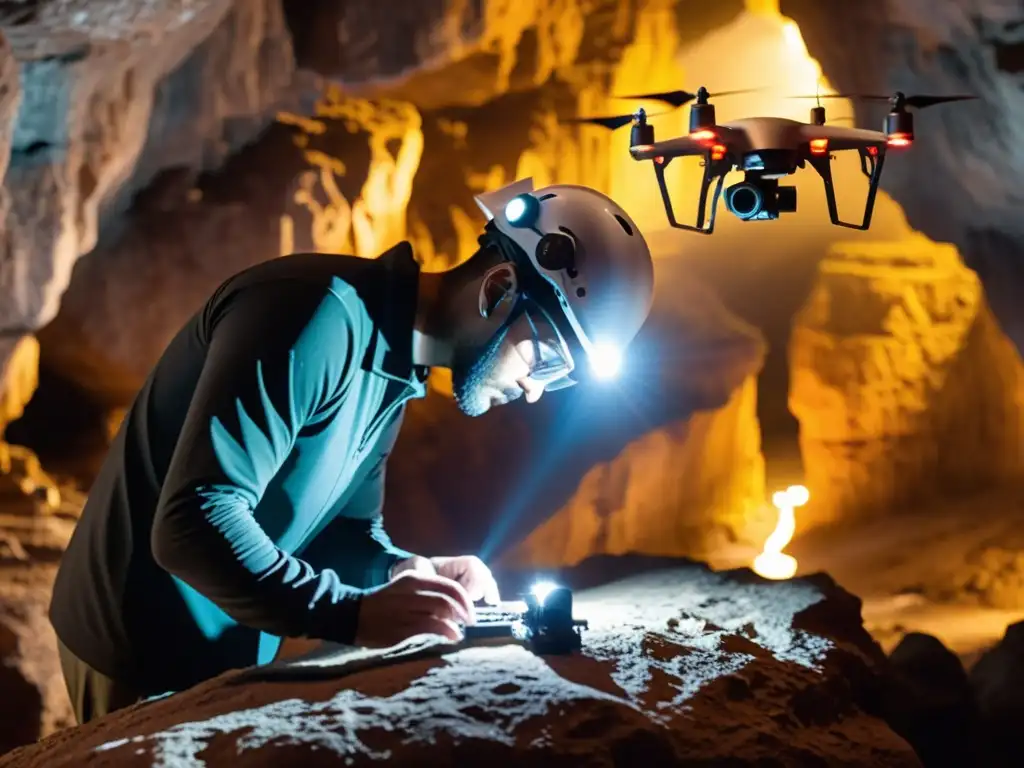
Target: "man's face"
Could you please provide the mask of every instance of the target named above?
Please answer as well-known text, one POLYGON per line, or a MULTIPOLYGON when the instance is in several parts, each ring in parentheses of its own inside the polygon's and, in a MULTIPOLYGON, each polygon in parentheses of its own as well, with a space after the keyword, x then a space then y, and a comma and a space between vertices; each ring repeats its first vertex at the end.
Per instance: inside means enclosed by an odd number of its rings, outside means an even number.
POLYGON ((480 416, 495 406, 507 404, 524 396, 529 403, 538 402, 546 384, 530 376, 537 363, 535 328, 540 335, 540 343, 544 345, 545 325, 534 320, 532 325, 524 313, 505 330, 495 334, 485 345, 460 350, 452 366, 453 395, 458 406, 466 415, 480 416))

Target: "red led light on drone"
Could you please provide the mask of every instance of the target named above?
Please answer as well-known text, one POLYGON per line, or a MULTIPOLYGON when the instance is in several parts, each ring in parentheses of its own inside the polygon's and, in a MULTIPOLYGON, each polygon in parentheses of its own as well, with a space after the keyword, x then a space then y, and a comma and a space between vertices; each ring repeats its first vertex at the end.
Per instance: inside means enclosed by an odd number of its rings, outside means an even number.
POLYGON ((715 131, 708 129, 702 129, 691 132, 690 137, 697 141, 710 141, 715 139, 715 131))
POLYGON ((896 147, 903 147, 910 146, 912 142, 912 137, 906 133, 893 133, 887 137, 887 142, 889 146, 896 147))
POLYGON ((879 152, 879 147, 871 145, 867 147, 867 153, 872 156, 877 156, 879 152))
POLYGON ((662 156, 656 156, 654 159, 655 162, 660 165, 665 163, 665 158, 662 156))
POLYGON ((816 155, 823 155, 828 153, 828 138, 818 138, 810 140, 810 153, 816 155))
POLYGON ((711 149, 711 159, 715 161, 722 160, 725 156, 727 151, 725 146, 721 144, 714 144, 711 149))

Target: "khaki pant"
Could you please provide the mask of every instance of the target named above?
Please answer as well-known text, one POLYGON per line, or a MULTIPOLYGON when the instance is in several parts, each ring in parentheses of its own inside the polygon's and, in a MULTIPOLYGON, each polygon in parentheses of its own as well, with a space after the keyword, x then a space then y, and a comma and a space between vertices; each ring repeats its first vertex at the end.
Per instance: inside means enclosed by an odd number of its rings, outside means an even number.
POLYGON ((141 701, 142 697, 123 685, 97 671, 75 656, 58 638, 57 644, 63 674, 76 719, 80 725, 141 701))

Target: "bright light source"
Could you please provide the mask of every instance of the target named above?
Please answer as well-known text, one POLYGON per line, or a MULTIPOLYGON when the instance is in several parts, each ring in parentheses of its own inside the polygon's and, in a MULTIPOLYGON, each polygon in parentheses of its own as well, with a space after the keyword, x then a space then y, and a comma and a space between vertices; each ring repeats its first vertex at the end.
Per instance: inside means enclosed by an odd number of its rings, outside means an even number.
POLYGON ((782 30, 784 42, 791 51, 800 55, 806 54, 806 48, 800 30, 796 23, 789 21, 784 24, 782 30))
POLYGON ((702 129, 691 132, 690 137, 695 140, 703 142, 715 140, 716 136, 714 131, 710 129, 702 129))
POLYGON ((787 488, 786 493, 788 497, 788 502, 790 506, 797 507, 803 506, 808 503, 810 496, 808 489, 801 485, 795 485, 787 488))
POLYGON ((539 604, 543 605, 547 598, 558 586, 552 582, 545 581, 534 584, 531 589, 531 592, 537 600, 539 604))
POLYGON ((828 138, 818 138, 810 140, 810 150, 812 154, 819 155, 827 154, 828 150, 828 138))
POLYGON ((523 218, 527 211, 527 206, 524 199, 520 197, 516 197, 507 204, 505 210, 505 215, 509 222, 514 223, 523 218))
POLYGON ((711 151, 711 159, 716 161, 721 160, 726 156, 727 150, 725 146, 721 144, 713 144, 711 151))
POLYGON ((754 559, 753 570, 764 578, 779 580, 790 579, 796 574, 798 566, 796 559, 782 551, 791 540, 795 532, 795 508, 803 506, 810 500, 809 490, 801 485, 793 485, 782 491, 775 492, 772 497, 772 501, 778 512, 778 519, 776 527, 765 543, 762 553, 754 559))
POLYGON ((912 139, 908 134, 902 133, 894 133, 888 136, 887 141, 888 145, 892 147, 906 147, 911 145, 912 139))
POLYGON ((621 369, 622 363, 622 353, 615 345, 600 343, 594 346, 590 353, 589 360, 591 367, 596 378, 606 380, 615 378, 621 369))

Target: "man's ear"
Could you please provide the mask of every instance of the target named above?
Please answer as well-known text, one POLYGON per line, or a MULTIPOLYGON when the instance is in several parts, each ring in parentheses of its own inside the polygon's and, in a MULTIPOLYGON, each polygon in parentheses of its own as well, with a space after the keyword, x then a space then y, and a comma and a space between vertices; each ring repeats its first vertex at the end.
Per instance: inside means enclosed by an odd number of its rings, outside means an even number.
POLYGON ((505 303, 510 307, 518 293, 518 279, 515 266, 507 261, 489 269, 482 279, 479 292, 479 309, 481 317, 490 318, 505 303))

